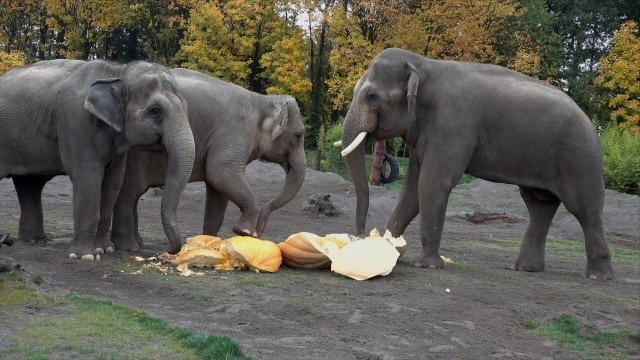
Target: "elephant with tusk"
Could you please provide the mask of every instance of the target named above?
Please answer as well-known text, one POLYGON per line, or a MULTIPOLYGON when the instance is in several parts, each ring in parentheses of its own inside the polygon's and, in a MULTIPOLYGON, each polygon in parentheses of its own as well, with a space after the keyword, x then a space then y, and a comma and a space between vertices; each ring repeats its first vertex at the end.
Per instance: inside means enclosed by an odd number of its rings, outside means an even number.
POLYGON ((402 235, 409 223, 419 214, 422 252, 414 264, 420 267, 444 268, 439 251, 449 194, 464 173, 491 181, 518 185, 531 218, 513 269, 527 271, 543 271, 546 235, 560 202, 576 217, 583 228, 587 258, 586 277, 607 280, 614 277, 609 250, 604 236, 602 215, 604 200, 603 164, 598 136, 591 121, 575 103, 560 90, 530 77, 499 66, 451 61, 432 60, 401 49, 386 49, 375 57, 355 86, 353 99, 345 119, 342 136, 343 156, 357 193, 356 229, 359 234, 364 232, 369 196, 364 160, 366 139, 383 140, 401 136, 410 147, 410 164, 399 200, 389 219, 388 228, 394 236, 402 235))

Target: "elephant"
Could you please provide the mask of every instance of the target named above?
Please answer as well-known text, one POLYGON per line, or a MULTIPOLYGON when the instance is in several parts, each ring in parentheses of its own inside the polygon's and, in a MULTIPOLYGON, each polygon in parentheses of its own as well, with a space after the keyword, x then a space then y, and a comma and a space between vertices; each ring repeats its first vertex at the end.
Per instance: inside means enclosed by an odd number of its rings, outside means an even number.
MULTIPOLYGON (((209 235, 217 235, 221 227, 229 199, 241 209, 241 216, 233 227, 233 231, 239 235, 259 237, 265 229, 270 213, 288 203, 299 191, 305 178, 306 166, 304 147, 304 128, 296 100, 289 96, 262 95, 210 76, 188 69, 172 69, 171 73, 176 80, 178 89, 189 104, 188 115, 195 141, 195 158, 189 182, 206 181, 206 206, 204 218, 203 233, 209 235), (245 176, 245 165, 257 159, 277 163, 286 171, 286 179, 282 192, 261 209, 255 194, 245 176)), ((117 250, 137 251, 143 241, 137 229, 137 201, 149 188, 163 185, 166 168, 166 155, 139 150, 131 150, 128 155, 125 179, 114 209, 111 237, 117 250)))
POLYGON ((11 70, 0 78, 0 179, 12 176, 21 205, 21 213, 19 237, 23 239, 46 240, 42 224, 41 192, 47 181, 57 175, 68 175, 73 183, 73 210, 74 232, 68 257, 86 260, 99 260, 99 254, 113 251, 113 245, 107 237, 97 235, 110 227, 111 214, 124 177, 128 150, 140 147, 155 151, 165 150, 169 155, 165 192, 162 202, 162 223, 171 244, 169 252, 175 253, 180 250, 182 241, 177 224, 177 206, 182 192, 188 181, 194 157, 195 145, 187 117, 187 103, 178 92, 175 80, 167 68, 156 64, 141 61, 127 64, 118 64, 104 61, 50 60, 11 70))
POLYGON ((429 59, 403 49, 388 48, 375 57, 355 86, 352 100, 344 122, 342 137, 342 154, 356 191, 356 231, 364 233, 369 196, 364 159, 366 142, 402 137, 410 148, 409 164, 405 181, 397 203, 389 218, 387 226, 394 236, 402 235, 410 222, 419 214, 422 250, 413 265, 426 268, 445 268, 439 252, 449 193, 465 173, 488 181, 518 185, 530 217, 513 270, 544 271, 546 235, 560 202, 577 218, 584 232, 587 260, 586 277, 609 280, 614 277, 609 249, 604 234, 602 217, 604 201, 603 163, 598 134, 590 120, 574 101, 559 89, 520 73, 496 65, 429 59))

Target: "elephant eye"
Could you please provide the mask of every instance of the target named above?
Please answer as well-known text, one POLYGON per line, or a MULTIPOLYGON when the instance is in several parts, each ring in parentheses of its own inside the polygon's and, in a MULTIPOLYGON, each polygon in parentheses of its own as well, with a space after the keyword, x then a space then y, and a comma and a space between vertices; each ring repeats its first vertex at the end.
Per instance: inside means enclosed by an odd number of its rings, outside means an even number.
POLYGON ((148 116, 152 118, 157 120, 158 119, 161 117, 162 112, 161 108, 157 105, 152 105, 147 111, 148 116))
POLYGON ((301 132, 296 132, 293 136, 293 142, 297 144, 298 143, 302 140, 304 134, 301 132))
POLYGON ((372 107, 376 107, 379 103, 379 97, 377 93, 371 92, 369 93, 368 93, 366 97, 368 104, 372 107))

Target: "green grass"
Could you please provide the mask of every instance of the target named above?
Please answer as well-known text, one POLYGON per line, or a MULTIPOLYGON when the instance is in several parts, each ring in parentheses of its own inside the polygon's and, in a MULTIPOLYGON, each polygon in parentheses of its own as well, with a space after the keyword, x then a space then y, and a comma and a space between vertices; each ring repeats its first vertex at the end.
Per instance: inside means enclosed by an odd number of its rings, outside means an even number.
POLYGON ((242 354, 238 345, 229 338, 208 333, 195 331, 171 324, 164 320, 153 317, 141 311, 121 305, 115 304, 110 300, 91 297, 73 293, 62 295, 39 294, 22 276, 15 274, 0 275, 0 306, 9 310, 2 318, 3 323, 19 324, 9 336, 3 340, 5 344, 9 344, 6 350, 0 351, 0 358, 33 359, 65 358, 90 359, 155 359, 160 358, 183 359, 249 359, 242 354), (33 309, 32 303, 37 303, 35 315, 33 309))
POLYGON ((575 350, 580 351, 585 358, 604 359, 624 358, 638 354, 637 349, 640 333, 629 329, 625 329, 602 331, 597 330, 591 327, 586 327, 580 326, 579 321, 566 313, 554 318, 548 323, 542 323, 536 320, 527 320, 523 322, 527 328, 556 342, 560 345, 575 350))

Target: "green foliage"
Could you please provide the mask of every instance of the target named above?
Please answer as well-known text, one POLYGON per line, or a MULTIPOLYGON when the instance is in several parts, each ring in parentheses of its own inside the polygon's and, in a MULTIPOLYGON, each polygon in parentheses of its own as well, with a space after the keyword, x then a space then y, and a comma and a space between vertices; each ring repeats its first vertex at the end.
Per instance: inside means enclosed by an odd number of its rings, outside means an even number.
POLYGON ((13 52, 9 53, 0 52, 0 75, 1 75, 13 68, 19 66, 24 65, 25 61, 24 54, 18 51, 13 52))
POLYGON ((622 192, 633 194, 640 195, 640 133, 634 133, 630 131, 621 131, 615 126, 609 126, 601 133, 600 138, 603 155, 605 184, 607 188, 622 192))
POLYGON ((326 125, 322 125, 320 133, 318 147, 325 151, 330 151, 335 152, 341 150, 338 148, 333 145, 336 141, 341 141, 342 137, 343 122, 339 122, 326 129, 326 125))
POLYGON ((595 83, 605 95, 601 105, 610 111, 610 119, 614 124, 618 124, 622 130, 627 129, 640 134, 640 37, 638 37, 638 25, 633 21, 628 21, 614 34, 612 50, 601 60, 600 75, 595 79, 595 83))

